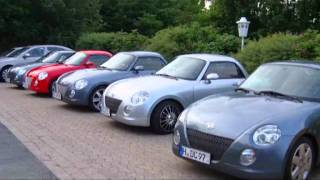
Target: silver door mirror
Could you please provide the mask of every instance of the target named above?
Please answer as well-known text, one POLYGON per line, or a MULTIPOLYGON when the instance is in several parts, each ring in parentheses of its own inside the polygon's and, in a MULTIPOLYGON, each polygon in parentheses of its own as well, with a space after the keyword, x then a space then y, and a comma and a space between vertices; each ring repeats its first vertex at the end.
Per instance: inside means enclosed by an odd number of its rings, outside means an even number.
POLYGON ((143 71, 144 70, 144 66, 135 66, 134 69, 136 72, 143 71))
POLYGON ((219 79, 219 75, 216 73, 211 73, 206 76, 206 80, 212 80, 219 79))
POLYGON ((30 53, 25 53, 27 54, 23 55, 23 58, 26 59, 32 56, 31 55, 30 53))

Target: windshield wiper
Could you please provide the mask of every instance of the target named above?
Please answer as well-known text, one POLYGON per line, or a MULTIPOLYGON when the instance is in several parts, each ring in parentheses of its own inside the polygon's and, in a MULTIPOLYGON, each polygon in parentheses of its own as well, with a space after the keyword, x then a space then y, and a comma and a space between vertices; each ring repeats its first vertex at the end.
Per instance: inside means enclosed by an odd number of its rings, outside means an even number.
POLYGON ((259 95, 268 95, 276 97, 281 97, 296 101, 301 102, 299 103, 303 103, 303 100, 301 98, 294 96, 289 95, 274 91, 270 90, 264 90, 266 91, 261 91, 256 94, 259 95))
POLYGON ((156 75, 170 78, 178 80, 178 78, 167 74, 156 74, 156 75))

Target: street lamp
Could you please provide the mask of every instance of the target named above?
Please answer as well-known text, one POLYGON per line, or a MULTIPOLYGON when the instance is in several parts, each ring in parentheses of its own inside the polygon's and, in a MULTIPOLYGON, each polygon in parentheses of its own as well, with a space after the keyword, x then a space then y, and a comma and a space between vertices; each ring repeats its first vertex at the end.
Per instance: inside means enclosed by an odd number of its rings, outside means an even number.
POLYGON ((248 34, 248 32, 250 21, 247 21, 246 17, 241 17, 239 21, 237 21, 238 27, 239 37, 243 38, 242 39, 241 48, 241 51, 244 47, 244 38, 246 38, 248 34))

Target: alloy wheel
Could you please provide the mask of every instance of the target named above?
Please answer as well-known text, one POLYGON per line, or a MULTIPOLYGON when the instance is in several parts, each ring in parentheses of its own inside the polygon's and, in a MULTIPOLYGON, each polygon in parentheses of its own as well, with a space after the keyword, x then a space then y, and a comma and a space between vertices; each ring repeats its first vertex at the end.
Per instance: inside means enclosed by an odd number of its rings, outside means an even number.
POLYGON ((95 109, 99 111, 101 110, 102 96, 103 96, 104 88, 99 88, 101 89, 96 90, 93 95, 92 98, 92 104, 95 109))
POLYGON ((7 68, 3 70, 1 76, 3 80, 5 80, 9 71, 9 68, 7 68))
POLYGON ((164 106, 160 114, 160 127, 164 130, 168 132, 169 132, 173 129, 175 125, 179 114, 178 115, 178 111, 176 107, 170 104, 164 106))
POLYGON ((290 172, 291 172, 291 179, 296 180, 305 180, 307 179, 312 167, 313 158, 312 149, 308 143, 303 143, 299 145, 294 154, 292 160, 290 172))

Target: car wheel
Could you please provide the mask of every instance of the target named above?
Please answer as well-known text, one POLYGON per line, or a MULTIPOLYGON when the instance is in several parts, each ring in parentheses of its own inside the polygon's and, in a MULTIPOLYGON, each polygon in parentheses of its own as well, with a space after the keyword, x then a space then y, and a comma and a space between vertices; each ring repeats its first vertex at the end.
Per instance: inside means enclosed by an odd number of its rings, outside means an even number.
POLYGON ((52 96, 53 92, 54 92, 56 87, 55 84, 57 80, 55 80, 50 84, 49 89, 49 95, 52 96))
POLYGON ((4 67, 1 71, 0 82, 4 82, 8 72, 9 72, 10 66, 6 66, 8 67, 4 67))
POLYGON ((290 152, 288 161, 286 169, 285 179, 292 180, 306 180, 308 179, 314 164, 315 160, 315 152, 313 144, 310 140, 310 139, 304 137, 297 141, 294 145, 290 152))
POLYGON ((92 92, 89 99, 89 106, 93 111, 100 112, 101 108, 102 99, 104 91, 106 88, 106 86, 99 86, 99 87, 92 91, 92 92))
POLYGON ((164 101, 157 105, 153 112, 151 116, 151 127, 153 131, 159 134, 168 134, 172 132, 174 128, 178 118, 183 109, 179 104, 173 101, 164 101))

